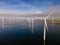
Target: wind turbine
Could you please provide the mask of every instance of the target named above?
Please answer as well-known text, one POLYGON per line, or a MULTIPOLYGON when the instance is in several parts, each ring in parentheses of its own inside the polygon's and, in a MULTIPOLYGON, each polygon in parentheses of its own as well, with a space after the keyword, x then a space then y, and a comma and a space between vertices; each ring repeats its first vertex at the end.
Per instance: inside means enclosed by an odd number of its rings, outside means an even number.
POLYGON ((29 27, 30 27, 32 31, 32 35, 33 34, 34 26, 33 28, 34 24, 32 23, 34 23, 33 19, 34 21, 34 18, 27 18, 27 19, 29 23, 29 27))
POLYGON ((47 22, 47 18, 50 18, 48 17, 52 15, 54 11, 51 12, 51 14, 50 12, 46 18, 44 18, 44 38, 43 36, 44 41, 44 45, 45 45, 46 41, 46 30, 48 30, 47 22))
POLYGON ((11 27, 11 23, 12 19, 13 18, 9 17, 9 27, 11 27))
MULTIPOLYGON (((0 17, 2 21, 2 30, 3 30, 5 26, 4 23, 4 17, 2 16, 0 17)), ((9 18, 9 23, 11 26, 11 18, 9 18)))
POLYGON ((2 21, 2 29, 4 29, 4 17, 1 17, 2 21))

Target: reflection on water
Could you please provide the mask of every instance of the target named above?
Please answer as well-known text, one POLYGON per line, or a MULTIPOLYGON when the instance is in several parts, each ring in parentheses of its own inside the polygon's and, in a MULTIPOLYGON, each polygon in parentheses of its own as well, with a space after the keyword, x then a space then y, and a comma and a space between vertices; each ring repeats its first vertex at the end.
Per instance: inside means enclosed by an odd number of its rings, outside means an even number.
MULTIPOLYGON (((43 35, 44 25, 44 21, 37 19, 39 20, 34 20, 34 27, 33 25, 34 29, 33 32, 35 33, 32 34, 31 24, 32 24, 30 19, 29 21, 25 19, 18 19, 12 20, 12 18, 10 22, 9 19, 4 19, 4 27, 2 30, 2 22, 0 18, 0 45, 24 45, 22 44, 30 45, 43 45, 43 35)), ((60 25, 56 24, 48 23, 48 28, 46 40, 46 45, 54 45, 52 44, 56 45, 54 44, 59 44, 60 40, 60 35, 59 37, 60 33, 60 25)))
POLYGON ((11 24, 8 19, 4 19, 4 28, 2 30, 2 24, 1 22, 0 29, 0 41, 1 43, 0 44, 4 45, 2 44, 11 45, 18 45, 16 44, 21 45, 25 44, 28 45, 34 45, 32 44, 37 45, 43 45, 43 27, 40 26, 43 26, 43 21, 39 20, 34 20, 34 28, 33 32, 35 33, 32 34, 31 24, 33 24, 31 22, 25 19, 22 19, 18 20, 20 19, 11 20, 11 24), (42 23, 41 24, 41 22, 42 22, 42 23))

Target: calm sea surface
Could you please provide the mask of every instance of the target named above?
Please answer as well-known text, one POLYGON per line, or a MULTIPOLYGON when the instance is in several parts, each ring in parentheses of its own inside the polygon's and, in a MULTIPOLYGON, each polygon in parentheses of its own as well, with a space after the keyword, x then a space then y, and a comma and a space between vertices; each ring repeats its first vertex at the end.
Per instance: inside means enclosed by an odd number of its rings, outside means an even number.
MULTIPOLYGON (((0 23, 0 45, 24 45, 22 44, 29 45, 43 45, 43 34, 44 26, 44 22, 41 20, 34 20, 34 27, 33 25, 34 29, 32 34, 31 21, 28 21, 24 19, 25 20, 15 20, 13 21, 12 19, 11 23, 8 22, 10 21, 5 19, 4 23, 4 27, 2 30, 2 25, 1 27, 2 23, 0 23)), ((54 24, 48 23, 48 30, 46 36, 47 36, 46 39, 46 45, 54 45, 52 44, 56 45, 60 44, 59 41, 60 43, 60 25, 56 24, 54 24)))

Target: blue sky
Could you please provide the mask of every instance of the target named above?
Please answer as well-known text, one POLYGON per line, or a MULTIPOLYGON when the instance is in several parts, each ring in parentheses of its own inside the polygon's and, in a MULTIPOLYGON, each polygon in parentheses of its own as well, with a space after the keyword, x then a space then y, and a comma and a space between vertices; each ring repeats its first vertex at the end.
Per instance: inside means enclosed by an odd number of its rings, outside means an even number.
MULTIPOLYGON (((60 0, 0 0, 0 13, 10 13, 8 12, 12 13, 16 13, 14 14, 18 13, 23 14, 24 13, 25 14, 30 12, 31 13, 40 13, 44 10, 46 10, 51 7, 55 8, 53 7, 57 8, 55 7, 60 7, 60 0)), ((48 11, 49 11, 49 10, 48 9, 48 11)))
POLYGON ((21 9, 25 8, 26 10, 31 9, 32 6, 33 7, 37 9, 42 9, 46 8, 50 6, 60 5, 60 0, 0 0, 0 6, 3 6, 1 7, 5 6, 5 8, 18 9, 18 10, 21 9), (22 7, 21 5, 22 5, 24 4, 27 5, 22 7), (28 5, 31 6, 31 7, 26 6, 28 5), (12 7, 11 8, 11 6, 12 6, 12 7))

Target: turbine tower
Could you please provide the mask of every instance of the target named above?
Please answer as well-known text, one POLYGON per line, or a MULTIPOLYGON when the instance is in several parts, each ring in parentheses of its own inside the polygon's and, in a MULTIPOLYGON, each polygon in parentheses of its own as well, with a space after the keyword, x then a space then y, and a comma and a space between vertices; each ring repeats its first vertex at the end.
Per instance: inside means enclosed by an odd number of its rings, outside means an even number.
POLYGON ((11 23, 12 19, 13 18, 9 17, 9 26, 11 29, 11 23))
POLYGON ((46 30, 48 30, 47 22, 47 18, 50 18, 48 17, 52 15, 54 11, 51 12, 51 14, 50 12, 46 18, 44 18, 44 38, 43 36, 44 41, 44 45, 45 45, 46 41, 46 30))
POLYGON ((2 21, 2 31, 4 28, 4 17, 1 17, 2 21))
POLYGON ((34 24, 34 19, 32 18, 27 18, 27 19, 29 23, 29 27, 30 27, 32 31, 32 35, 33 34, 34 26, 33 22, 34 24))
POLYGON ((32 19, 32 33, 33 35, 34 27, 34 19, 32 17, 31 21, 32 19))

